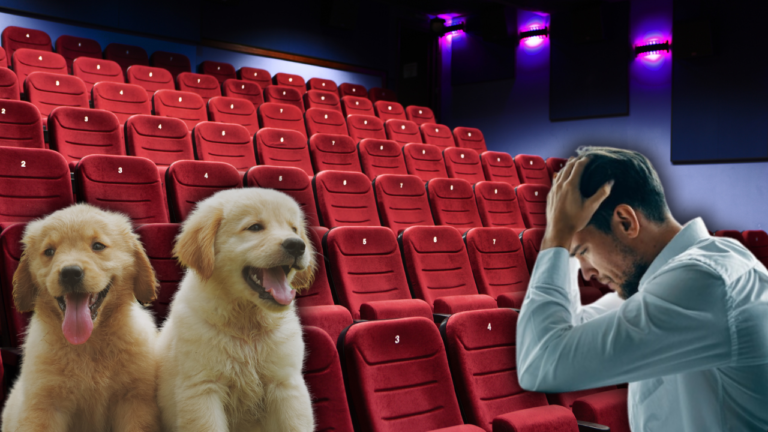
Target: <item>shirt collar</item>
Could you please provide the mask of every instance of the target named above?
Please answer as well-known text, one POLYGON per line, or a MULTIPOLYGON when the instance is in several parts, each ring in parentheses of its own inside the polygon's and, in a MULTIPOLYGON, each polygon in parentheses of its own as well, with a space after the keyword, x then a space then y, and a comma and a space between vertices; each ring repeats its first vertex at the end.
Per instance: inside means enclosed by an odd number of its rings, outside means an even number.
POLYGON ((691 247, 700 240, 710 236, 709 232, 701 218, 695 218, 684 225, 681 231, 676 234, 671 241, 667 244, 653 261, 641 279, 639 285, 639 291, 643 288, 645 282, 651 278, 655 274, 668 262, 675 257, 681 254, 691 247))

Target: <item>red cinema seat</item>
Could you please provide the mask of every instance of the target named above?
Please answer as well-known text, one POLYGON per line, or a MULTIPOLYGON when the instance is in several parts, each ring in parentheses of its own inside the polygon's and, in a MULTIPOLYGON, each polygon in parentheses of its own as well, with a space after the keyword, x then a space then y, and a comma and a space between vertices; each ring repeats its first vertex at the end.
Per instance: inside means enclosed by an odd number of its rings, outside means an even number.
POLYGON ((43 129, 43 123, 38 109, 33 105, 28 102, 15 100, 0 100, 0 147, 45 148, 43 129))
POLYGON ((170 223, 141 224, 135 230, 144 246, 145 250, 159 282, 159 287, 156 300, 153 301, 149 307, 154 314, 155 322, 159 326, 164 322, 169 311, 171 302, 184 275, 184 271, 173 254, 173 248, 175 239, 180 232, 180 224, 170 223))
POLYGON ((451 147, 445 149, 443 152, 447 173, 450 178, 458 178, 463 179, 472 184, 479 182, 485 181, 485 178, 479 156, 474 150, 451 147))
POLYGON ((401 248, 409 281, 414 297, 423 299, 432 306, 434 313, 451 314, 469 310, 496 308, 497 304, 494 298, 478 293, 467 253, 460 232, 451 226, 414 226, 406 229, 400 234, 401 248))
POLYGON ((407 170, 409 174, 418 176, 424 183, 432 179, 439 178, 448 178, 442 153, 442 151, 439 147, 427 144, 406 144, 402 150, 407 170))
POLYGON ((32 29, 13 26, 7 26, 2 33, 2 45, 6 52, 7 57, 10 62, 16 50, 24 48, 52 52, 52 46, 50 36, 43 31, 32 29))
POLYGON ((564 167, 568 160, 563 158, 550 157, 546 159, 545 163, 547 168, 551 179, 554 174, 558 172, 564 167))
POLYGON ((361 172, 361 168, 356 145, 352 139, 346 135, 337 135, 331 134, 320 133, 312 135, 309 141, 309 146, 315 173, 328 170, 342 171, 361 172))
POLYGON ((339 98, 335 93, 319 90, 308 90, 303 96, 303 100, 306 111, 313 108, 328 109, 335 110, 342 114, 343 114, 339 98))
POLYGON ((311 396, 316 431, 353 432, 353 428, 348 406, 342 372, 336 347, 336 342, 328 333, 321 329, 313 326, 303 326, 303 337, 306 354, 306 360, 303 366, 303 377, 311 396))
POLYGON ((400 145, 394 141, 377 139, 363 139, 358 145, 358 149, 362 171, 373 181, 377 176, 385 174, 398 174, 403 175, 408 174, 400 145))
POLYGON ((308 138, 304 121, 303 115, 301 110, 292 105, 288 105, 279 103, 268 103, 263 104, 257 108, 261 128, 273 128, 293 130, 303 135, 305 139, 308 138))
POLYGON ((507 183, 514 188, 520 184, 520 181, 514 161, 510 154, 503 152, 498 152, 486 151, 480 155, 482 166, 487 180, 507 183))
POLYGON ((419 126, 419 127, 424 143, 435 145, 442 148, 454 148, 455 146, 454 138, 450 128, 444 125, 432 123, 425 123, 419 126))
POLYGON ((17 77, 15 73, 9 69, 4 67, 0 67, 0 99, 5 100, 20 100, 20 89, 17 77))
POLYGON ((243 80, 229 79, 222 84, 223 91, 223 95, 227 97, 244 99, 250 101, 255 108, 264 103, 264 97, 262 88, 257 84, 253 82, 243 80))
POLYGON ((178 74, 185 72, 191 72, 191 65, 188 57, 182 54, 159 51, 155 51, 150 58, 151 65, 157 68, 161 68, 167 70, 172 75, 171 82, 173 81, 178 74))
POLYGON ((15 222, 25 222, 48 215, 55 211, 73 204, 72 186, 67 162, 62 155, 54 151, 34 148, 0 147, 0 180, 0 230, 15 222))
POLYGON ((521 184, 536 184, 548 186, 551 186, 551 178, 544 161, 540 156, 519 154, 519 155, 515 156, 514 160, 519 178, 521 184))
POLYGON ((461 179, 432 179, 427 184, 427 191, 432 211, 436 225, 448 225, 456 228, 459 232, 463 233, 472 228, 483 226, 478 212, 472 187, 469 183, 461 179))
POLYGON ((230 64, 221 62, 209 61, 203 61, 200 66, 201 74, 210 75, 216 78, 221 85, 228 79, 237 79, 235 68, 230 64))
POLYGON ((382 225, 388 227, 394 232, 398 234, 408 227, 420 225, 435 226, 424 184, 418 177, 409 175, 385 174, 377 177, 373 180, 375 195, 382 225))
POLYGON ((422 137, 419 131, 419 127, 413 122, 405 120, 398 120, 392 119, 385 122, 385 128, 388 139, 395 141, 403 145, 411 143, 423 143, 422 137))
POLYGON ((321 305, 319 306, 296 307, 296 311, 302 326, 311 326, 319 328, 326 332, 332 340, 337 340, 340 334, 348 327, 354 323, 351 314, 345 307, 338 305, 321 305))
POLYGON ((286 129, 265 128, 258 131, 255 137, 256 143, 256 147, 260 164, 265 165, 292 167, 298 168, 304 171, 307 176, 311 177, 315 174, 313 169, 307 140, 305 136, 295 131, 286 129))
POLYGON ((483 134, 479 129, 466 127, 456 127, 453 131, 454 138, 456 147, 463 148, 470 148, 476 150, 478 154, 480 154, 487 151, 486 143, 483 134))
MULTIPOLYGON (((237 124, 246 128, 252 137, 259 129, 257 110, 249 100, 235 97, 214 97, 209 100, 207 104, 209 119, 214 122, 237 124)), ((253 86, 258 87, 257 85, 248 83, 253 86)))
POLYGON ((6 52, 4 48, 0 47, 0 68, 8 68, 9 62, 6 52))
POLYGON ((32 72, 41 72, 53 74, 59 74, 68 75, 66 61, 61 55, 47 51, 34 50, 25 48, 21 48, 16 51, 12 59, 13 65, 13 69, 17 76, 20 89, 24 88, 25 80, 32 72))
POLYGON ((296 90, 300 94, 298 95, 302 95, 307 91, 306 86, 305 80, 301 76, 293 74, 281 73, 277 73, 272 77, 273 85, 278 86, 284 86, 292 88, 296 90))
POLYGON ((764 266, 768 267, 768 234, 762 230, 747 230, 742 232, 743 243, 764 266))
POLYGON ((384 127, 384 123, 378 117, 363 115, 353 115, 347 117, 347 126, 349 134, 355 141, 360 141, 367 138, 380 139, 384 140, 387 139, 386 133, 384 127))
POLYGON ((201 96, 206 105, 210 98, 221 96, 221 87, 219 81, 214 77, 210 75, 192 73, 188 72, 184 72, 179 74, 176 78, 177 89, 180 91, 195 93, 201 96))
POLYGON ((384 121, 390 120, 391 119, 404 121, 407 120, 404 109, 399 103, 395 102, 381 100, 374 103, 374 108, 376 115, 384 121))
POLYGON ((363 85, 348 83, 341 83, 338 87, 340 97, 351 96, 357 97, 368 98, 368 93, 366 89, 363 85))
POLYGON ((13 276, 18 266, 23 250, 23 246, 21 242, 26 224, 21 222, 10 225, 0 233, 0 246, 2 250, 2 257, 0 261, 2 290, 3 312, 2 316, 5 320, 2 324, 3 339, 7 347, 14 348, 20 348, 23 344, 25 338, 27 326, 32 315, 32 312, 21 313, 16 310, 13 294, 13 276))
POLYGON ((206 109, 206 104, 201 96, 195 93, 171 90, 157 90, 153 96, 154 113, 158 116, 178 118, 185 122, 189 131, 192 131, 197 124, 208 120, 206 109))
POLYGON ((155 92, 159 90, 175 90, 174 77, 169 71, 158 67, 154 67, 139 65, 134 65, 129 67, 126 73, 127 82, 133 84, 138 85, 145 89, 149 100, 151 100, 155 92))
POLYGON ((104 50, 104 58, 110 60, 117 62, 125 73, 130 66, 135 65, 140 65, 149 66, 149 59, 146 52, 143 48, 136 46, 114 43, 110 43, 104 50))
POLYGON ((371 102, 367 98, 352 96, 345 96, 341 98, 342 110, 345 116, 356 115, 375 116, 375 111, 371 102))
POLYGON ((480 293, 488 295, 496 299, 499 306, 520 309, 527 289, 530 277, 522 246, 516 232, 507 228, 476 228, 468 230, 464 237, 474 278, 480 293))
POLYGON ((356 430, 363 432, 429 431, 436 432, 474 432, 484 430, 472 425, 463 425, 462 417, 456 397, 444 346, 437 328, 431 320, 420 317, 392 320, 374 321, 358 323, 348 328, 340 337, 339 342, 341 361, 346 373, 349 399, 352 403, 356 418, 356 430))
POLYGON ((170 223, 167 205, 158 171, 154 163, 149 159, 131 156, 89 155, 80 160, 75 171, 75 180, 78 200, 109 210, 123 213, 129 216, 135 224, 156 223, 170 223))
POLYGON ((514 189, 509 184, 502 182, 497 182, 483 181, 475 184, 474 187, 475 198, 481 220, 484 227, 499 227, 510 228, 514 230, 518 233, 526 228, 518 203, 517 196, 514 189))
POLYGON ((368 94, 371 101, 375 103, 379 101, 386 101, 397 102, 397 97, 394 91, 387 89, 374 87, 369 90, 368 94))
POLYGON ((146 115, 137 115, 129 118, 125 126, 125 134, 126 146, 129 154, 151 160, 157 165, 162 180, 168 167, 174 162, 182 160, 194 160, 194 153, 191 135, 183 121, 179 119, 146 115))
POLYGON ((48 119, 49 141, 51 149, 56 150, 66 158, 72 171, 78 163, 84 156, 93 154, 126 155, 126 150, 122 132, 117 116, 109 111, 85 108, 67 107, 57 107, 51 113, 48 119))
POLYGON ((523 220, 527 228, 546 228, 546 214, 547 198, 550 188, 549 186, 534 184, 523 184, 515 188, 516 193, 523 220))
POLYGON ((417 106, 411 105, 406 108, 406 115, 408 120, 412 121, 418 125, 426 123, 437 123, 436 119, 433 112, 430 108, 426 107, 417 106))
POLYGON ((93 98, 93 108, 98 109, 106 110, 115 114, 118 118, 119 123, 122 127, 129 118, 134 115, 151 115, 152 111, 151 101, 147 96, 147 92, 139 86, 131 84, 126 84, 107 82, 99 82, 94 85, 92 90, 93 98))
POLYGON ((237 124, 210 122, 202 122, 195 126, 192 135, 197 160, 223 162, 228 163, 244 174, 249 168, 257 165, 253 142, 253 137, 245 127, 237 124))
POLYGON ((272 78, 269 72, 263 69, 254 68, 246 67, 243 67, 238 70, 238 79, 252 81, 257 83, 264 89, 272 84, 272 78))
POLYGON ((198 202, 204 200, 219 191, 227 189, 240 188, 242 184, 242 176, 232 165, 222 162, 187 160, 179 160, 171 164, 167 171, 165 178, 172 219, 176 222, 183 222, 193 210, 198 202))
POLYGON ((322 240, 328 229, 324 227, 316 226, 309 226, 307 229, 307 235, 315 249, 316 257, 316 263, 315 278, 311 287, 307 291, 296 292, 295 304, 299 308, 334 305, 334 300, 327 274, 325 256, 322 240))
POLYGON ((321 226, 317 212, 317 209, 312 186, 309 178, 303 170, 294 167, 272 166, 261 165, 251 168, 247 173, 245 177, 245 186, 250 187, 258 187, 274 189, 287 194, 297 201, 304 212, 307 223, 307 226, 321 226))
POLYGON ((314 90, 330 92, 337 94, 338 92, 338 87, 336 83, 332 80, 319 78, 311 78, 307 83, 306 88, 308 92, 314 90))
POLYGON ((82 57, 74 60, 71 66, 73 75, 82 79, 86 86, 86 90, 90 100, 91 96, 93 85, 99 82, 105 82, 124 83, 125 81, 122 70, 118 64, 112 61, 103 59, 96 59, 88 57, 82 57))
POLYGON ((55 74, 40 72, 34 72, 26 79, 25 86, 27 96, 30 102, 38 108, 43 119, 43 124, 47 126, 47 120, 52 110, 59 106, 66 107, 76 107, 89 108, 88 97, 86 93, 85 85, 80 78, 72 76, 55 74))
POLYGON ((544 228, 533 228, 522 231, 519 235, 523 249, 529 273, 532 272, 536 259, 538 255, 543 238, 545 230, 544 228))
POLYGON ((333 229, 325 237, 324 249, 330 264, 330 272, 339 302, 351 311, 353 318, 369 320, 401 318, 415 316, 432 318, 431 307, 422 300, 412 300, 395 235, 390 229, 381 227, 345 226, 333 229))
POLYGON ((305 111, 304 103, 302 97, 303 93, 299 92, 296 88, 288 86, 273 85, 264 89, 264 96, 266 102, 276 103, 289 105, 297 107, 302 113, 305 111))
POLYGON ((348 136, 348 132, 347 125, 341 112, 334 110, 315 108, 311 108, 304 114, 308 135, 311 137, 316 134, 332 134, 348 136))
POLYGON ((322 225, 328 228, 333 228, 343 226, 380 226, 380 223, 371 181, 362 173, 335 171, 324 171, 317 174, 313 180, 313 184, 322 225))
POLYGON ((731 238, 735 240, 744 245, 744 239, 741 232, 737 230, 719 230, 715 232, 715 236, 722 237, 731 238))
POLYGON ((83 38, 67 35, 60 35, 55 42, 55 51, 59 54, 63 56, 67 64, 69 72, 73 73, 72 65, 74 60, 80 57, 98 59, 102 59, 102 49, 99 43, 92 39, 83 38))

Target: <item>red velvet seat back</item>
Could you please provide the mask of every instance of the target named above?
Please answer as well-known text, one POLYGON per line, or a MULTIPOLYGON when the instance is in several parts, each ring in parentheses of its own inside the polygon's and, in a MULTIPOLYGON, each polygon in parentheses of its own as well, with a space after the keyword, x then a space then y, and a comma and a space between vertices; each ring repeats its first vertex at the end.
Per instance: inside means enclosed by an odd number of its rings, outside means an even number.
POLYGON ((336 171, 323 171, 315 176, 313 183, 316 195, 318 207, 323 225, 329 228, 344 226, 381 226, 379 219, 371 182, 366 176, 361 173, 336 171))
MULTIPOLYGON (((229 97, 214 97, 209 100, 207 105, 210 121, 222 123, 228 123, 241 125, 247 129, 249 134, 252 136, 259 130, 259 125, 257 111, 253 104, 248 100, 243 98, 229 97)), ((249 83, 250 86, 258 88, 257 84, 249 83)))
POLYGON ((419 126, 419 129, 424 143, 434 145, 446 149, 455 147, 454 137, 450 129, 445 125, 433 123, 424 123, 419 126))
POLYGON ((437 123, 436 119, 432 110, 428 107, 419 106, 411 105, 406 108, 406 115, 408 120, 412 121, 418 125, 426 123, 437 123))
POLYGON ((349 134, 356 142, 367 138, 382 139, 387 139, 387 137, 382 120, 376 117, 368 115, 352 115, 347 117, 347 126, 349 134))
POLYGON ((375 113, 372 102, 366 98, 354 96, 343 96, 341 99, 341 104, 343 112, 345 116, 358 115, 375 116, 375 113))
POLYGON ((439 147, 427 144, 406 144, 402 150, 406 166, 409 174, 418 176, 424 182, 437 178, 448 178, 441 149, 439 147))
POLYGON ((424 143, 418 126, 411 121, 391 119, 386 121, 385 126, 388 139, 395 141, 403 145, 410 143, 424 143))
POLYGON ((256 108, 265 102, 262 88, 256 83, 244 80, 228 79, 222 85, 222 92, 224 96, 232 98, 238 98, 250 101, 254 108, 254 116, 256 108))
POLYGON ((564 167, 568 160, 564 158, 551 157, 546 159, 545 163, 547 167, 550 177, 551 178, 554 174, 558 172, 564 167))
POLYGON ((521 183, 517 172, 513 157, 507 153, 503 152, 499 152, 485 151, 480 156, 486 180, 507 183, 514 188, 521 183))
POLYGON ((181 160, 171 164, 165 178, 172 219, 176 222, 183 222, 193 210, 196 204, 219 191, 227 189, 240 188, 242 184, 242 176, 232 165, 222 162, 187 160, 181 160))
POLYGON ((470 148, 476 150, 480 154, 487 151, 487 148, 484 136, 479 129, 467 127, 456 127, 453 131, 455 145, 460 148, 470 148))
POLYGON ((507 228, 483 228, 469 230, 466 234, 465 239, 468 255, 474 276, 479 292, 496 298, 501 294, 513 292, 526 292, 530 277, 522 246, 516 232, 507 228))
POLYGON ((335 110, 342 114, 343 114, 339 98, 336 94, 328 91, 320 90, 308 90, 303 96, 304 105, 306 110, 313 108, 317 108, 335 110))
POLYGON ((515 188, 516 193, 523 220, 527 228, 545 228, 547 220, 546 215, 547 198, 550 188, 549 186, 534 184, 523 184, 515 188))
POLYGON ((388 101, 397 102, 397 96, 394 91, 388 89, 373 87, 368 92, 370 100, 375 103, 379 101, 388 101))
POLYGON ((326 134, 344 135, 348 136, 348 132, 347 125, 341 112, 334 110, 318 108, 309 108, 305 114, 305 121, 308 134, 310 137, 317 133, 326 134))
POLYGON ((225 162, 230 164, 243 173, 250 167, 257 165, 252 136, 245 127, 237 124, 210 122, 201 122, 194 129, 192 135, 197 160, 225 162))
POLYGON ((315 277, 312 285, 308 290, 296 293, 296 297, 295 301, 297 307, 325 306, 334 305, 334 301, 328 279, 326 267, 326 258, 322 241, 324 235, 328 232, 328 228, 317 226, 309 226, 306 234, 312 243, 316 253, 316 266, 315 277))
POLYGON ((85 156, 93 154, 126 155, 126 151, 122 131, 117 116, 110 111, 84 108, 64 107, 57 107, 51 113, 48 120, 49 140, 50 147, 65 156, 71 168, 85 156))
POLYGON ((474 150, 451 147, 445 149, 443 152, 447 172, 450 178, 459 178, 465 180, 471 184, 484 181, 485 179, 479 155, 474 150))
POLYGON ((269 72, 263 69, 253 68, 247 67, 243 67, 238 70, 238 78, 242 80, 246 80, 256 82, 264 89, 272 84, 272 80, 271 76, 269 72))
POLYGON ((360 308, 362 304, 375 301, 390 300, 411 299, 399 249, 395 235, 390 229, 383 227, 344 226, 331 230, 326 237, 325 251, 330 263, 330 272, 339 302, 351 311, 353 319, 360 319, 360 308))
POLYGON ((532 272, 534 265, 539 253, 544 234, 545 229, 541 228, 530 228, 532 229, 527 229, 520 233, 520 238, 529 272, 532 272))
POLYGON ((129 67, 126 73, 126 79, 128 83, 138 85, 146 90, 148 99, 151 101, 155 92, 159 90, 175 90, 174 75, 168 70, 158 67, 153 67, 141 65, 134 65, 129 67))
POLYGON ((7 56, 6 50, 4 48, 0 47, 0 68, 7 68, 9 65, 9 60, 7 56))
POLYGON ((158 291, 156 300, 151 303, 150 308, 154 314, 156 324, 160 326, 165 320, 170 309, 170 305, 184 274, 184 270, 173 255, 173 248, 176 236, 180 233, 180 224, 170 223, 155 223, 153 224, 144 224, 134 229, 140 238, 160 285, 158 291))
POLYGON ((261 128, 269 128, 288 129, 296 131, 300 133, 307 139, 307 133, 302 112, 303 111, 295 106, 278 103, 273 103, 267 102, 258 107, 258 115, 261 128))
POLYGON ((40 72, 34 72, 27 79, 25 83, 25 91, 30 102, 38 108, 45 124, 47 123, 47 119, 53 109, 60 106, 67 107, 74 107, 89 108, 89 103, 85 85, 80 78, 72 76, 40 72))
POLYGON ((124 84, 108 82, 101 82, 95 84, 92 91, 94 108, 106 110, 115 114, 118 118, 120 125, 125 125, 125 123, 132 115, 151 115, 152 109, 151 99, 147 97, 147 93, 141 86, 130 84, 124 84))
POLYGON ((7 26, 2 33, 2 45, 10 62, 16 50, 25 48, 51 52, 52 48, 51 39, 49 35, 42 31, 34 29, 11 26, 7 26))
POLYGON ((220 83, 216 77, 209 75, 192 73, 188 72, 182 72, 176 78, 176 86, 178 90, 188 92, 195 93, 201 96, 204 102, 207 104, 208 100, 214 97, 221 96, 221 88, 220 83))
POLYGON ((472 187, 469 183, 461 179, 432 179, 427 184, 428 195, 433 216, 437 225, 449 225, 463 233, 472 228, 483 226, 478 212, 472 187))
POLYGON ((21 87, 19 87, 19 83, 15 73, 6 67, 0 66, 0 99, 7 100, 20 100, 21 87))
POLYGON ((306 175, 311 177, 315 174, 312 166, 310 154, 306 137, 298 132, 286 129, 265 128, 258 131, 255 137, 256 141, 256 146, 258 153, 259 163, 263 165, 271 165, 293 167, 302 169, 306 175))
POLYGON ((130 118, 127 122, 125 128, 126 146, 130 155, 142 157, 151 160, 159 167, 166 168, 176 161, 185 160, 195 160, 191 135, 183 121, 179 119, 146 115, 138 115, 130 118))
POLYGON ((294 106, 300 110, 303 114, 305 110, 304 102, 302 97, 303 93, 296 88, 289 86, 273 85, 264 89, 264 97, 266 102, 277 103, 294 106))
MULTIPOLYGON (((306 82, 307 92, 315 90, 319 91, 332 92, 336 95, 338 91, 338 87, 336 83, 332 80, 320 78, 312 78, 306 82)), ((338 101, 338 95, 337 98, 338 101)))
POLYGON ((350 396, 356 413, 358 430, 365 432, 426 431, 462 424, 462 418, 456 398, 444 346, 434 322, 422 317, 363 322, 354 325, 341 335, 343 348, 342 361, 346 370, 350 396))
POLYGON ((72 64, 73 75, 82 79, 85 84, 90 99, 91 97, 91 91, 95 83, 102 82, 124 83, 125 81, 122 70, 117 63, 109 60, 101 59, 97 59, 86 57, 76 59, 72 64))
POLYGON ((102 59, 102 49, 100 45, 96 40, 67 35, 62 35, 57 38, 55 45, 55 51, 64 57, 68 66, 70 73, 72 73, 72 66, 75 59, 80 57, 98 59, 102 59))
POLYGON ((284 86, 292 88, 296 90, 300 94, 298 95, 303 95, 306 91, 306 82, 301 76, 293 74, 283 73, 278 73, 273 76, 273 84, 276 86, 284 86))
POLYGON ((104 58, 110 60, 117 62, 120 65, 124 72, 132 65, 140 65, 149 66, 149 59, 145 50, 138 46, 127 45, 115 43, 111 43, 104 49, 104 58))
POLYGON ((762 230, 747 230, 742 232, 744 243, 747 247, 764 266, 768 267, 768 234, 762 230))
POLYGON ((129 216, 135 224, 156 223, 170 223, 166 202, 157 168, 151 160, 133 156, 89 155, 80 160, 75 171, 78 200, 109 210, 123 213, 129 216))
POLYGON ((160 116, 177 118, 183 120, 187 126, 188 130, 192 131, 197 124, 208 120, 206 106, 206 104, 201 96, 195 93, 171 90, 157 90, 153 97, 153 103, 155 115, 160 116))
POLYGON ((389 227, 393 232, 398 233, 411 226, 424 225, 433 226, 434 222, 424 184, 418 177, 410 175, 401 175, 385 174, 375 178, 374 187, 380 217, 383 225, 389 227))
POLYGON ((358 145, 358 149, 362 170, 371 180, 375 179, 378 175, 389 174, 398 174, 403 175, 408 174, 402 154, 402 150, 400 145, 394 141, 377 139, 363 139, 358 145))
POLYGON ((181 72, 191 72, 191 65, 188 57, 182 54, 159 51, 154 51, 150 59, 151 65, 155 67, 164 69, 171 73, 172 77, 171 83, 181 72))
POLYGON ((347 83, 343 83, 338 86, 339 95, 342 97, 349 96, 368 98, 368 93, 365 87, 361 85, 357 84, 347 83))
POLYGON ((404 108, 399 103, 390 101, 380 100, 374 103, 374 108, 376 115, 384 121, 392 119, 405 121, 407 120, 404 108))
POLYGON ((44 148, 44 140, 42 119, 38 110, 35 106, 28 102, 16 100, 0 100, 0 147, 5 147, 44 148))
POLYGON ((251 168, 247 173, 245 179, 245 186, 250 187, 260 187, 274 189, 285 193, 293 198, 301 207, 305 215, 307 226, 320 226, 313 190, 310 179, 302 169, 293 167, 273 166, 262 165, 251 168))
POLYGON ((43 72, 53 74, 58 74, 67 75, 68 71, 66 61, 61 55, 47 51, 36 50, 32 49, 22 48, 15 51, 12 61, 13 68, 18 78, 18 83, 20 88, 24 88, 26 78, 33 72, 43 72))
POLYGON ((309 141, 309 145, 315 172, 326 171, 324 170, 348 171, 360 173, 361 171, 357 148, 353 140, 348 135, 338 135, 322 133, 313 134, 309 141))
POLYGON ((547 186, 551 186, 551 178, 544 161, 540 156, 519 154, 519 155, 515 156, 514 160, 519 178, 521 183, 526 184, 538 184, 547 186))
POLYGON ((486 227, 505 227, 520 231, 526 228, 524 220, 518 204, 517 196, 514 189, 508 184, 503 182, 478 182, 474 187, 475 198, 482 223, 486 227))
POLYGON ((13 294, 13 276, 17 268, 24 248, 21 242, 26 224, 22 223, 15 223, 4 229, 0 235, 0 246, 2 250, 2 260, 0 264, 2 271, 2 288, 3 316, 5 320, 1 326, 4 346, 12 348, 20 348, 24 342, 27 326, 33 312, 21 313, 16 310, 13 294))
POLYGON ((227 79, 236 79, 236 72, 234 68, 231 64, 221 62, 209 61, 204 61, 200 64, 201 73, 215 77, 220 84, 224 83, 227 79))

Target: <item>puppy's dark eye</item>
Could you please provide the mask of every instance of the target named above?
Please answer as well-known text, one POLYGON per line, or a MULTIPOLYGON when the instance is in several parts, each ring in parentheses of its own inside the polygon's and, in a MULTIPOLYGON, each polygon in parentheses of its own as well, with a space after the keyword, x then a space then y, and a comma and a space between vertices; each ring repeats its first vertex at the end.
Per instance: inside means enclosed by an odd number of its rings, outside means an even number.
POLYGON ((297 229, 298 228, 292 227, 293 232, 296 233, 298 232, 297 229))
POLYGON ((49 248, 45 250, 44 253, 45 256, 52 257, 55 253, 55 249, 51 248, 49 248))
POLYGON ((92 249, 95 251, 100 251, 105 249, 106 247, 105 245, 99 242, 95 242, 92 246, 92 249))
POLYGON ((249 232, 250 231, 258 232, 264 229, 262 225, 260 224, 254 224, 248 227, 249 232))

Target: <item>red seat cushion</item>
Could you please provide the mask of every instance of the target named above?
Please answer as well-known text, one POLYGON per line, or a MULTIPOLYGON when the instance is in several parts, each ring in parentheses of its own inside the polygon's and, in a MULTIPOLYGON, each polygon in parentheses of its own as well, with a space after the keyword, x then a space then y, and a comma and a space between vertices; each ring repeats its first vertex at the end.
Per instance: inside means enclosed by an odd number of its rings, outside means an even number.
POLYGON ((494 432, 550 432, 554 431, 563 432, 579 432, 578 424, 572 413, 568 409, 558 406, 541 406, 512 412, 500 416, 494 419, 492 424, 494 432))
POLYGON ((342 306, 336 305, 319 305, 317 306, 308 306, 300 307, 296 309, 302 325, 307 326, 312 326, 320 328, 327 332, 334 341, 337 340, 342 331, 353 323, 352 317, 347 309, 342 306))
POLYGON ((410 317, 423 317, 428 319, 432 319, 432 309, 425 301, 418 299, 402 299, 398 300, 383 300, 363 303, 360 308, 360 319, 365 320, 396 319, 410 317))
POLYGON ((438 298, 434 302, 434 312, 440 314, 455 314, 460 312, 485 309, 492 309, 497 308, 497 301, 492 297, 485 295, 469 294, 471 295, 456 295, 438 298))
POLYGON ((320 226, 313 190, 309 177, 301 169, 293 167, 271 166, 266 166, 262 165, 251 168, 247 173, 245 179, 245 186, 268 188, 277 190, 287 194, 299 203, 305 215, 307 226, 320 226))
POLYGON ((609 427, 611 432, 630 432, 630 428, 628 416, 627 393, 627 388, 623 388, 613 390, 600 392, 580 398, 573 403, 573 412, 578 420, 601 424, 609 427))
POLYGON ((433 226, 434 222, 424 184, 418 177, 410 175, 402 175, 384 174, 374 179, 374 186, 378 209, 383 225, 389 227, 393 232, 398 233, 411 226, 424 225, 433 226))

